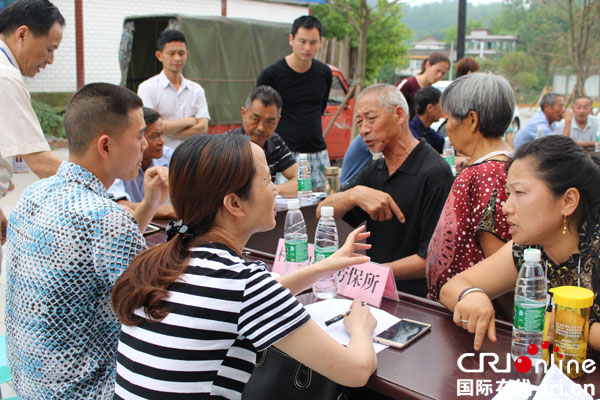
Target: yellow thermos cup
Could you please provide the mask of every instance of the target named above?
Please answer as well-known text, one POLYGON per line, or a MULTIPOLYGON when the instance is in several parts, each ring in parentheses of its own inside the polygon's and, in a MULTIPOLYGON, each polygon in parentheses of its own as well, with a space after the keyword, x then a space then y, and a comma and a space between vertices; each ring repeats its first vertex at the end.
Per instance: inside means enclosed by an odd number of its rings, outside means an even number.
POLYGON ((554 325, 554 348, 558 347, 558 351, 554 351, 554 362, 565 374, 571 378, 576 378, 583 375, 582 365, 586 358, 587 346, 589 330, 589 324, 590 308, 593 303, 594 295, 592 291, 588 289, 574 286, 562 286, 550 289, 556 306, 554 325))

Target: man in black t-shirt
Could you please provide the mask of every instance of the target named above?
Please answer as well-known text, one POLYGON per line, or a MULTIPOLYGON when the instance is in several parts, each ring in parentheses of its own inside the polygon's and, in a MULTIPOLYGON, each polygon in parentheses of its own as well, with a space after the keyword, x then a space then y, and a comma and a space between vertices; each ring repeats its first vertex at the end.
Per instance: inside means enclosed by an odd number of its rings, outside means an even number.
POLYGON ((263 147, 273 182, 277 173, 281 173, 288 181, 282 184, 277 185, 280 194, 284 197, 297 197, 297 177, 298 165, 285 143, 275 131, 276 127, 281 115, 282 101, 277 91, 268 86, 259 86, 251 91, 246 100, 245 105, 241 110, 242 116, 242 127, 226 133, 230 133, 248 135, 253 143, 263 147))
POLYGON ((312 16, 302 16, 294 21, 289 39, 292 53, 272 64, 262 71, 257 80, 257 86, 266 85, 273 87, 281 96, 284 104, 280 121, 277 130, 296 158, 298 153, 307 153, 310 165, 313 187, 325 187, 324 168, 330 165, 325 142, 322 132, 321 117, 326 107, 332 82, 332 73, 329 67, 314 58, 322 44, 322 27, 319 21, 312 16))
POLYGON ((320 214, 320 206, 335 206, 335 217, 341 217, 351 225, 357 226, 365 221, 371 234, 367 241, 373 246, 367 253, 371 260, 391 267, 399 290, 423 297, 428 293, 425 275, 425 263, 429 242, 437 223, 453 181, 450 167, 424 139, 420 141, 413 137, 408 126, 408 106, 403 95, 392 85, 377 84, 369 87, 362 92, 357 103, 357 122, 360 134, 371 151, 383 153, 383 157, 373 160, 336 194, 328 196, 320 205, 316 214, 320 214))

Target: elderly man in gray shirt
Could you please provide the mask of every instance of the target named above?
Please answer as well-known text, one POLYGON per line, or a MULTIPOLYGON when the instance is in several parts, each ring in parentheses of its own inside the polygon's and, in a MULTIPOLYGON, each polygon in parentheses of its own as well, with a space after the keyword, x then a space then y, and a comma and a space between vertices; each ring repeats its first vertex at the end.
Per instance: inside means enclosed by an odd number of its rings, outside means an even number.
MULTIPOLYGON (((578 144, 585 149, 592 151, 595 149, 596 137, 600 134, 599 127, 599 121, 597 117, 592 116, 592 102, 590 98, 586 96, 578 96, 572 105, 574 117, 571 124, 571 128, 570 137, 578 144)), ((561 121, 558 129, 562 130, 565 121, 561 121)))

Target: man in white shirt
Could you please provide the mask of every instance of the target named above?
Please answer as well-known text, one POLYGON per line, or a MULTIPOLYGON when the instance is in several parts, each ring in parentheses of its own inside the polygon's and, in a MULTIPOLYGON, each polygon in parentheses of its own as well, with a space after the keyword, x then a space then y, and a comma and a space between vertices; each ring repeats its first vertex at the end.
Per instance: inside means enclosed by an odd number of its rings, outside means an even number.
MULTIPOLYGON (((592 116, 592 102, 590 98, 586 96, 578 96, 572 105, 573 114, 574 116, 571 125, 570 137, 578 144, 582 147, 587 150, 593 151, 595 147, 596 137, 600 133, 599 128, 599 121, 597 117, 592 116)), ((563 130, 564 122, 562 120, 558 129, 563 130)))
POLYGON ((157 110, 163 118, 165 131, 165 145, 174 149, 187 138, 200 133, 207 133, 209 116, 204 90, 200 85, 183 77, 182 72, 189 54, 185 37, 181 32, 173 30, 165 30, 157 41, 157 50, 155 54, 158 59, 163 65, 163 69, 161 73, 141 83, 138 89, 138 94, 142 99, 145 106, 157 110))
MULTIPOLYGON (((23 77, 33 77, 49 64, 53 63, 54 53, 62 39, 62 32, 65 21, 59 10, 47 0, 18 0, 3 9, 0 15, 0 94, 0 123, 2 127, 0 138, 0 198, 4 196, 9 189, 12 176, 12 165, 8 158, 20 155, 36 175, 41 178, 47 177, 55 174, 61 162, 51 151, 31 104, 31 97, 23 77)), ((0 231, 3 244, 5 242, 6 218, 0 209, 0 231)))

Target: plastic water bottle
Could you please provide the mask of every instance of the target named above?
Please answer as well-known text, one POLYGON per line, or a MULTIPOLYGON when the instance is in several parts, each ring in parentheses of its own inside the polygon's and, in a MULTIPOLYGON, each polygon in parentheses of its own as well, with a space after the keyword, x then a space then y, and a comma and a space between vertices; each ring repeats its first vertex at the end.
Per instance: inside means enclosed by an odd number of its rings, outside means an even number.
POLYGON ((284 237, 286 252, 286 274, 308 265, 308 239, 305 222, 300 207, 298 199, 288 200, 288 213, 287 211, 284 227, 284 237))
MULTIPOLYGON (((318 223, 315 235, 315 263, 328 257, 338 249, 338 236, 336 224, 333 217, 334 213, 334 207, 325 206, 321 208, 321 217, 318 223)), ((325 299, 336 297, 338 285, 337 271, 329 276, 324 277, 313 284, 313 293, 316 297, 325 299)))
POLYGON ((543 138, 544 136, 544 131, 542 126, 538 124, 536 134, 536 139, 543 138))
POLYGON ((307 154, 299 154, 298 165, 298 198, 301 203, 306 203, 311 201, 312 193, 312 183, 310 167, 309 162, 308 164, 307 154))
POLYGON ((511 348, 511 353, 513 361, 522 356, 527 356, 532 360, 533 364, 542 359, 542 351, 538 351, 535 355, 528 354, 528 345, 536 345, 540 350, 543 339, 544 321, 547 299, 547 285, 544 271, 540 263, 541 257, 540 249, 525 249, 524 254, 524 262, 519 272, 516 284, 514 302, 514 313, 513 332, 511 348))
POLYGON ((444 142, 443 153, 443 157, 450 166, 454 177, 456 175, 455 160, 455 151, 450 142, 449 138, 445 136, 444 142))
POLYGON ((596 137, 595 144, 595 152, 600 152, 600 132, 599 132, 596 137))

